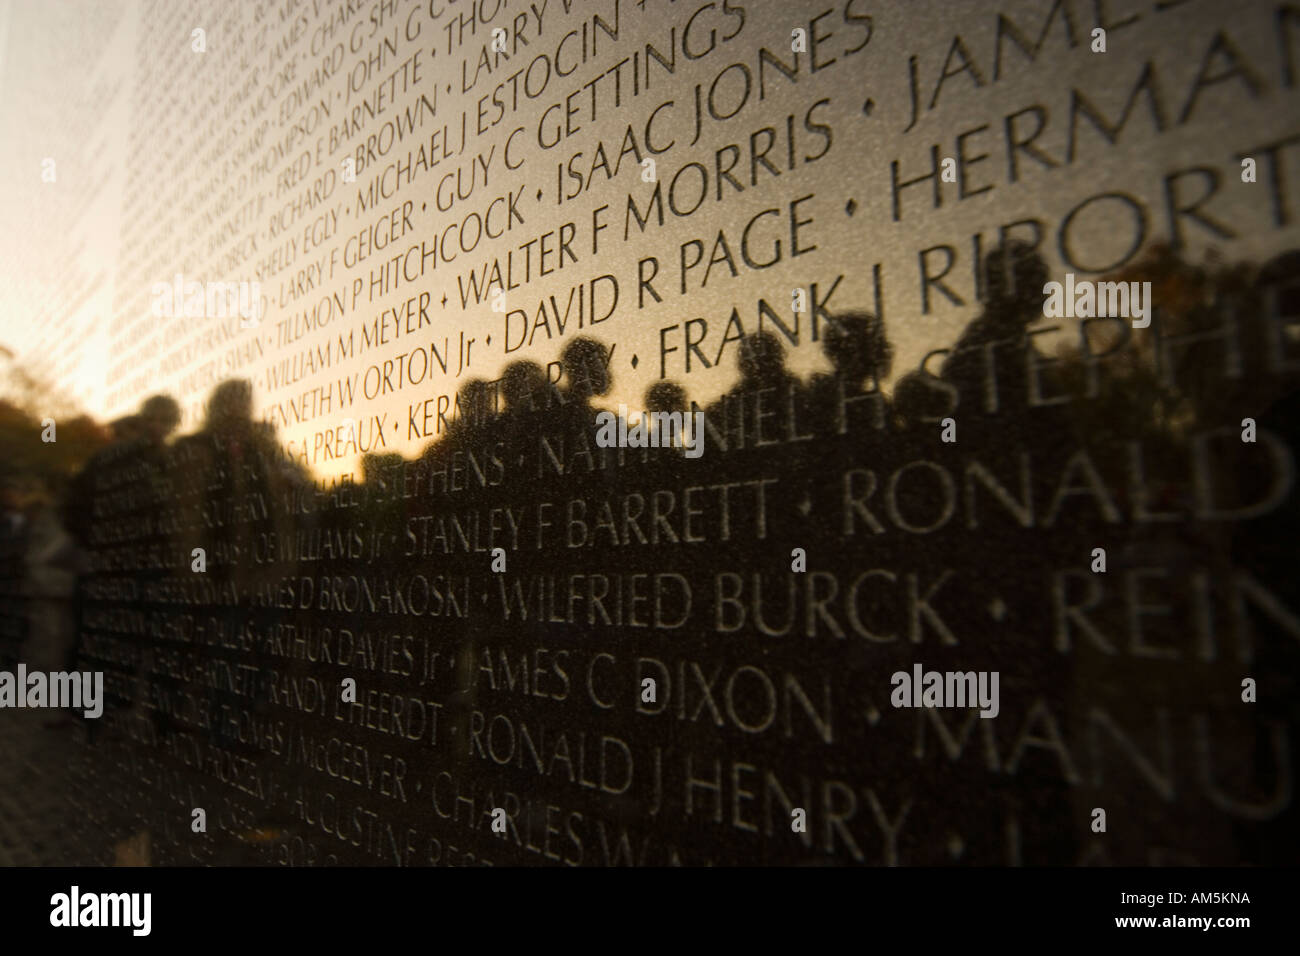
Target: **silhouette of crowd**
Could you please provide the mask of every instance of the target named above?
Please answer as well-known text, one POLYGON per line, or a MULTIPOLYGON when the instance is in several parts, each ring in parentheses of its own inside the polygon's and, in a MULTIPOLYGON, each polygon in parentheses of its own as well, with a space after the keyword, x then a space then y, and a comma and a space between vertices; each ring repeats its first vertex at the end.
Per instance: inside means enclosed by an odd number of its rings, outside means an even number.
MULTIPOLYGON (((1198 565, 1226 575, 1236 560, 1294 609, 1300 598, 1290 567, 1294 495, 1258 522, 1205 527, 1194 518, 1193 483, 1174 472, 1189 430, 1233 426, 1246 414, 1295 449, 1294 382, 1270 333, 1296 311, 1292 253, 1181 317, 1157 311, 1155 352, 1136 364, 1094 342, 1042 347, 1044 262, 1029 246, 1011 242, 985 259, 982 309, 952 344, 893 380, 895 350, 881 317, 849 310, 813 329, 829 368, 805 381, 787 370, 784 340, 766 329, 739 342, 736 384, 702 409, 678 382, 656 381, 643 396, 648 412, 705 413, 705 454, 693 461, 677 448, 598 448, 593 421, 612 385, 609 349, 591 337, 565 345, 556 382, 539 363, 514 361, 497 380, 462 383, 449 426, 414 459, 369 455, 356 482, 325 487, 279 449, 273 429, 254 420, 249 383, 228 380, 214 390, 200 431, 169 441, 181 417, 171 397, 151 397, 70 486, 63 524, 82 551, 70 661, 114 671, 110 704, 122 720, 146 720, 158 750, 185 764, 173 736, 202 741, 197 750, 279 775, 282 791, 323 786, 310 741, 325 733, 374 744, 375 733, 338 712, 337 683, 354 675, 361 690, 437 700, 440 726, 466 728, 498 711, 535 724, 592 720, 587 735, 652 736, 657 747, 704 763, 735 748, 788 783, 833 777, 899 794, 929 792, 923 826, 959 834, 987 860, 1006 858, 1004 821, 1013 818, 1025 861, 1071 863, 1086 855, 1085 779, 1053 743, 1059 728, 1034 710, 1036 700, 1068 713, 1076 735, 1094 705, 1139 722, 1141 687, 1175 688, 1187 713, 1223 704, 1212 674, 1143 659, 1118 646, 1125 610, 1085 599, 1091 550, 1105 546, 1114 565, 1198 565), (834 711, 834 744, 818 739, 801 715, 781 731, 749 735, 693 698, 683 717, 651 721, 628 706, 592 714, 574 675, 563 718, 543 693, 506 695, 483 664, 540 647, 629 659, 686 660, 796 674, 834 711), (1004 719, 992 764, 975 754, 978 726, 961 760, 947 757, 934 727, 886 712, 884 734, 860 715, 888 709, 888 674, 922 660, 928 668, 1001 671, 1004 719), (636 589, 670 571, 690 581, 692 614, 683 629, 642 625, 681 616, 636 589), (357 612, 383 583, 423 602, 420 616, 357 612), (340 647, 411 637, 420 654, 352 652, 353 667, 339 666, 340 647), (1207 385, 1205 348, 1239 350, 1240 364, 1207 385), (1158 469, 1134 479, 1137 444, 1160 450, 1158 469), (444 674, 417 673, 432 646, 454 665, 444 674), (1092 632, 1060 617, 1063 606, 1086 607, 1092 632), (1132 519, 1136 509, 1180 514, 1166 524, 1132 519), (1070 569, 1061 586, 1079 591, 1053 597, 1051 569, 1070 569), (305 696, 313 679, 331 699, 317 708, 305 696), (489 571, 493 546, 505 549, 508 571, 489 571), (806 551, 808 572, 790 572, 792 550, 806 551), (590 589, 598 575, 609 593, 598 609, 590 589)), ((492 762, 458 739, 454 748, 424 746, 430 767, 519 791, 544 788, 548 800, 570 799, 560 776, 529 774, 527 761, 492 762)), ((867 799, 854 796, 856 844, 828 826, 800 845, 764 831, 770 861, 791 861, 813 849, 842 862, 870 861, 867 799)), ((1294 637, 1268 617, 1257 619, 1257 658, 1280 681, 1295 681, 1294 637)), ((1263 453, 1248 447, 1215 467, 1221 493, 1255 494, 1263 453)), ((604 794, 598 810, 627 828, 647 828, 647 807, 626 795, 604 794)), ((1144 827, 1205 826, 1207 810, 1190 802, 1176 814, 1133 809, 1144 827)), ((1219 748, 1259 749, 1266 736, 1256 725, 1222 723, 1219 748)), ((654 832, 685 846, 699 836, 699 819, 657 817, 654 832)), ((1240 793, 1266 790, 1276 769, 1266 748, 1240 793)), ((287 800, 260 822, 289 832, 303 825, 287 800)), ((16 561, 14 506, 8 505, 0 558, 16 561)), ((912 845, 913 861, 954 862, 942 847, 912 845)), ((1257 862, 1275 852, 1258 827, 1245 837, 1257 862)), ((1138 805, 1147 785, 1129 774, 1119 805, 1138 805)), ((1091 331, 1131 344, 1122 323, 1097 321, 1091 331)), ((384 811, 428 820, 428 800, 384 811)), ((1268 705, 1295 734, 1296 707, 1268 705)))

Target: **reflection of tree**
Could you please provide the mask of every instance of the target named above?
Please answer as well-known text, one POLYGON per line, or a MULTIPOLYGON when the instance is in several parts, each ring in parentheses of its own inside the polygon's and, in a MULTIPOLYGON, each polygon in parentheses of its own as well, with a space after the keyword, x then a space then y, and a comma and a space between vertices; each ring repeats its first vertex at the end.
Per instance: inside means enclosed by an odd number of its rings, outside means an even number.
POLYGON ((42 440, 42 416, 31 409, 0 398, 0 447, 6 450, 0 465, 0 481, 30 490, 40 489, 53 494, 58 493, 93 454, 102 448, 109 440, 108 430, 81 414, 66 419, 53 416, 56 424, 56 441, 47 443, 42 440))
POLYGON ((1071 407, 1082 433, 1160 440, 1183 436, 1189 428, 1228 423, 1234 415, 1265 406, 1277 391, 1264 372, 1259 310, 1262 303, 1254 282, 1257 267, 1244 263, 1226 264, 1211 253, 1200 264, 1191 262, 1167 245, 1157 245, 1131 266, 1096 281, 1151 282, 1151 327, 1134 330, 1131 319, 1105 318, 1081 321, 1077 334, 1059 348, 1057 369, 1064 387, 1077 399, 1071 407))
POLYGON ((0 399, 0 447, 6 451, 0 461, 0 482, 24 493, 58 495, 90 457, 109 441, 109 431, 84 414, 77 413, 73 406, 14 363, 12 352, 0 345, 0 362, 4 365, 0 379, 0 393, 10 397, 0 399), (47 417, 54 419, 56 426, 56 441, 47 443, 42 440, 42 420, 47 417))
POLYGON ((76 405, 57 389, 32 375, 18 364, 14 352, 0 344, 0 396, 5 396, 16 405, 35 411, 39 409, 44 414, 73 418, 76 405))

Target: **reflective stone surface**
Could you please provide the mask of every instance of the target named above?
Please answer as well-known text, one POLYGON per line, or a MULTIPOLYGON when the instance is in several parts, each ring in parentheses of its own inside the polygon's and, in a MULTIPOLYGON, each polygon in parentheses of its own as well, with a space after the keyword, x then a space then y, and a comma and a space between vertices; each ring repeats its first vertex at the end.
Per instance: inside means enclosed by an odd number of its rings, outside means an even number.
POLYGON ((4 862, 309 865, 900 865, 1293 864, 1298 640, 1295 383, 1300 364, 1295 81, 1300 15, 1275 3, 827 3, 433 2, 180 5, 11 10, 1 117, 8 132, 33 123, 24 104, 45 103, 54 158, 23 140, 13 152, 30 185, 8 195, 21 227, 0 246, 11 297, 0 332, 11 351, 3 411, 0 670, 102 672, 104 713, 0 709, 10 775, 1 788, 41 840, 0 831, 4 862), (46 48, 59 35, 95 67, 83 76, 46 48))

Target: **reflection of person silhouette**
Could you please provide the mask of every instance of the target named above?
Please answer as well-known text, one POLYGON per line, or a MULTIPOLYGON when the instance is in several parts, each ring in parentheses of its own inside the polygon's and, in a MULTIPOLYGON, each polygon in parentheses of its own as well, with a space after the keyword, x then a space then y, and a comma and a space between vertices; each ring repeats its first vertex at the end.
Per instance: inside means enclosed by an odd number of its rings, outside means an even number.
POLYGON ((110 469, 114 468, 127 449, 139 439, 141 432, 140 415, 129 415, 115 420, 109 426, 112 436, 111 442, 93 455, 82 469, 70 482, 64 500, 64 520, 66 528, 83 548, 90 547, 94 521, 94 502, 97 484, 110 469))
MULTIPOLYGON (((660 381, 650 386, 646 391, 644 398, 645 409, 649 415, 659 414, 676 415, 680 417, 681 426, 680 430, 666 428, 658 430, 657 441, 660 447, 683 447, 685 430, 693 427, 694 423, 691 417, 685 389, 670 381, 660 381)), ((655 419, 650 418, 651 427, 655 428, 655 419)))
POLYGON ((495 410, 500 395, 491 383, 479 378, 473 378, 463 383, 456 394, 452 415, 448 416, 442 437, 424 448, 421 458, 435 488, 453 490, 458 487, 469 495, 468 501, 477 501, 481 491, 477 478, 469 479, 489 467, 492 447, 504 430, 504 422, 495 410), (471 459, 474 463, 467 473, 460 470, 471 459), (463 459, 467 453, 472 458, 463 459))
POLYGON ((528 447, 552 402, 551 389, 547 382, 545 372, 541 366, 532 361, 517 361, 509 365, 503 373, 499 387, 503 403, 501 420, 503 428, 502 439, 505 443, 507 470, 516 467, 519 456, 528 454, 528 447))
POLYGON ((1026 406, 1025 348, 1032 347, 1026 334, 1027 327, 1042 316, 1043 290, 1048 274, 1044 261, 1027 243, 1013 240, 989 253, 984 264, 985 308, 965 329, 942 366, 940 376, 956 385, 960 391, 960 408, 963 414, 995 414, 1007 409, 1013 414, 1026 406))
POLYGON ((504 371, 501 381, 501 391, 505 406, 504 413, 514 417, 521 417, 538 413, 550 405, 545 372, 541 366, 531 361, 518 361, 510 364, 504 371))
POLYGON ((24 507, 24 498, 18 479, 8 475, 0 486, 0 582, 3 586, 5 612, 0 618, 3 622, 5 640, 0 649, 0 666, 12 670, 26 636, 28 615, 26 609, 26 600, 22 593, 29 524, 24 507))
MULTIPOLYGON (((167 395, 156 395, 145 401, 138 413, 118 420, 113 426, 114 441, 95 455, 71 483, 65 499, 63 515, 66 525, 75 542, 78 554, 74 564, 86 573, 90 568, 90 553, 96 542, 96 498, 104 493, 96 486, 113 472, 133 474, 132 485, 140 503, 131 513, 133 529, 143 534, 135 542, 145 553, 156 548, 159 554, 165 554, 170 544, 165 511, 171 503, 164 494, 171 469, 166 439, 180 422, 180 410, 176 402, 167 395)), ((84 623, 86 576, 83 572, 78 581, 72 606, 74 636, 65 666, 71 669, 86 669, 79 666, 84 623)), ((135 573, 144 581, 155 581, 167 572, 154 568, 141 568, 135 573)), ((153 671, 146 650, 137 676, 153 671)), ((93 730, 96 722, 90 721, 87 726, 93 730)), ((153 695, 142 687, 139 693, 153 695)))
POLYGON ((780 438, 780 421, 784 420, 792 392, 799 388, 798 380, 787 372, 785 365, 785 350, 781 342, 768 331, 744 336, 739 343, 737 362, 740 379, 719 401, 709 406, 706 413, 711 424, 726 437, 729 449, 752 447, 760 440, 769 441, 780 438))
POLYGON ((785 349, 779 340, 769 332, 760 332, 743 338, 739 345, 738 367, 742 378, 736 391, 752 391, 763 388, 777 388, 795 381, 785 368, 785 349))
POLYGON ((152 452, 157 453, 163 446, 167 437, 174 431, 180 421, 180 407, 174 399, 166 395, 158 395, 150 398, 143 404, 139 416, 141 436, 152 452))
POLYGON ((63 515, 66 528, 82 547, 89 547, 94 520, 94 500, 98 486, 108 472, 117 467, 127 451, 138 442, 142 434, 142 422, 139 413, 118 418, 109 424, 111 441, 93 455, 68 485, 63 501, 63 515))
MULTIPOLYGON (((148 499, 152 530, 143 544, 157 548, 159 554, 167 554, 171 544, 169 529, 173 523, 166 519, 173 504, 167 492, 172 471, 172 464, 166 440, 179 424, 181 417, 179 405, 171 396, 157 395, 145 400, 137 417, 137 436, 125 456, 125 461, 151 477, 148 499)), ((152 648, 147 648, 141 660, 139 678, 149 680, 144 707, 153 707, 152 718, 156 729, 162 729, 164 711, 155 706, 157 679, 152 659, 152 648)), ((166 568, 150 568, 137 573, 152 586, 167 576, 166 568)))
POLYGON ((873 315, 855 312, 835 316, 826 324, 822 340, 823 353, 831 361, 833 372, 814 375, 808 388, 811 418, 820 434, 845 434, 849 429, 849 420, 858 408, 867 408, 862 400, 864 395, 872 396, 867 422, 869 428, 884 429, 889 419, 887 405, 880 387, 881 380, 888 377, 892 367, 893 349, 885 334, 883 323, 873 315))
POLYGON ((565 384, 562 393, 564 404, 558 413, 564 432, 577 439, 579 432, 585 432, 589 443, 594 444, 592 440, 594 415, 593 400, 608 393, 613 384, 608 369, 609 353, 602 344, 591 338, 579 337, 570 342, 562 352, 561 361, 565 384))
MULTIPOLYGON (((206 634, 202 643, 196 642, 195 650, 227 661, 226 653, 212 650, 223 641, 233 641, 245 625, 250 601, 267 572, 253 561, 253 545, 258 535, 277 535, 279 540, 292 540, 292 529, 277 491, 279 473, 271 467, 281 457, 269 425, 252 420, 252 385, 243 379, 221 382, 210 395, 205 424, 197 434, 180 439, 175 446, 176 467, 187 476, 179 485, 198 494, 198 516, 189 522, 190 528, 179 548, 177 574, 184 578, 204 574, 219 602, 211 617, 223 634, 206 634), (203 548, 203 571, 197 570, 194 548, 203 548)), ((220 719, 226 711, 262 709, 266 700, 241 700, 237 694, 221 689, 226 684, 218 679, 208 692, 213 741, 238 752, 242 745, 227 730, 232 722, 220 719)))
POLYGON ((456 441, 463 441, 476 446, 487 434, 494 416, 493 408, 495 395, 489 383, 482 379, 474 378, 465 382, 458 391, 455 402, 456 413, 447 426, 447 437, 456 441))
MULTIPOLYGON (((218 385, 212 393, 207 410, 207 419, 202 430, 177 442, 177 450, 196 457, 196 464, 207 487, 217 489, 226 496, 242 502, 248 494, 270 494, 273 474, 266 466, 280 458, 271 426, 252 419, 252 384, 244 380, 229 380, 218 385)), ((213 529, 214 539, 225 538, 234 533, 234 528, 213 529)), ((223 562, 223 567, 234 574, 234 566, 223 562)))
POLYGON ((955 388, 952 384, 922 369, 916 369, 900 377, 895 384, 892 396, 893 421, 902 433, 927 428, 938 429, 940 420, 954 414, 956 410, 957 396, 955 388))
POLYGON ((608 370, 609 352, 603 345, 594 339, 579 337, 570 342, 563 351, 561 361, 566 383, 564 397, 568 400, 590 407, 591 399, 607 394, 612 383, 608 370))
POLYGON ((131 414, 115 420, 109 425, 112 433, 112 444, 120 446, 132 442, 139 438, 141 433, 141 422, 139 414, 131 414))
MULTIPOLYGON (((52 495, 47 490, 43 482, 34 483, 27 502, 28 522, 25 592, 28 601, 29 625, 28 638, 20 656, 33 671, 56 671, 65 666, 70 657, 76 631, 76 620, 73 614, 73 600, 76 589, 78 572, 83 569, 74 540, 67 534, 52 495)), ((61 714, 55 723, 63 723, 61 714)))
MULTIPOLYGON (((935 462, 950 474, 959 474, 965 462, 974 459, 1014 487, 1006 467, 1030 453, 1036 463, 1062 456, 1070 438, 1057 407, 1030 408, 1027 367, 1033 345, 1026 329, 1042 316, 1043 288, 1048 276, 1045 263, 1027 243, 1012 241, 990 253, 984 264, 984 310, 963 331, 935 377, 919 369, 900 382, 894 394, 897 413, 911 425, 906 434, 907 455, 935 462), (936 415, 954 418, 956 443, 944 443, 936 415)), ((1073 702, 1078 683, 1075 660, 1052 652, 1023 621, 1003 620, 1004 611, 989 611, 991 596, 1019 605, 1017 596, 1028 591, 1029 570, 1006 556, 1034 554, 1039 561, 1053 560, 1053 539, 1045 540, 1042 531, 987 511, 977 534, 963 534, 953 523, 944 536, 944 559, 955 575, 944 602, 945 614, 965 625, 971 637, 953 649, 954 667, 1000 672, 1003 721, 1024 720, 1027 701, 1073 702)), ((1014 819, 1026 862, 1071 860, 1076 856, 1074 792, 1049 761, 1027 761, 1015 778, 988 785, 979 773, 957 778, 957 785, 987 795, 952 808, 951 826, 961 832, 990 832, 989 820, 1014 819)), ((923 514, 934 489, 919 485, 896 497, 900 514, 923 514)))

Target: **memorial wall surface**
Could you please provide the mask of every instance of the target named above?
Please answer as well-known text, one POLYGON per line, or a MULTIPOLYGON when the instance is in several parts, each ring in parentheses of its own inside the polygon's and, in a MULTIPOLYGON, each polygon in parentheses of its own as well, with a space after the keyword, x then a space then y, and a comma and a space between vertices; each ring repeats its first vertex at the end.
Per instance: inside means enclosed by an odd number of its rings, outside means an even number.
POLYGON ((1295 864, 1300 607, 1295 570, 1300 213, 1300 5, 1202 0, 537 0, 281 2, 11 7, 0 102, 7 139, 1 342, 14 358, 3 436, 6 530, 0 545, 0 668, 13 674, 0 731, 40 705, 18 674, 102 673, 102 713, 69 721, 58 776, 69 863, 320 865, 1068 865, 1295 864))

